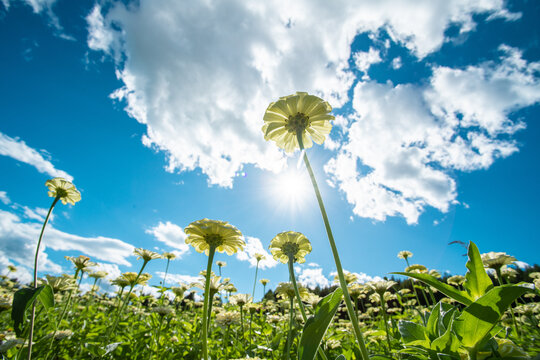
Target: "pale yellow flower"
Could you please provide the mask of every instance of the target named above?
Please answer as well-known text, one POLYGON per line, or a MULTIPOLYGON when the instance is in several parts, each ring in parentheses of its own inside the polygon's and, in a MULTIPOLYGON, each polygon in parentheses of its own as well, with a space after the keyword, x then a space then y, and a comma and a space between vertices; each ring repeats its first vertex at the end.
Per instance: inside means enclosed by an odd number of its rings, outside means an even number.
POLYGON ((218 267, 224 267, 228 264, 224 261, 217 261, 216 264, 218 267))
POLYGON ((266 258, 264 254, 256 253, 252 256, 258 261, 256 262, 258 262, 265 259, 266 258))
POLYGON ((185 244, 191 244, 197 252, 204 252, 208 255, 211 247, 215 248, 216 251, 221 252, 225 252, 229 255, 235 254, 238 250, 242 250, 245 245, 241 232, 235 227, 227 222, 207 219, 206 218, 192 223, 185 228, 185 232, 188 236, 185 240, 185 244))
POLYGON ((162 258, 162 255, 152 251, 140 248, 137 248, 133 251, 136 256, 137 254, 137 260, 141 259, 142 258, 144 262, 149 262, 150 260, 162 258))
POLYGON ((465 279, 465 277, 461 275, 455 275, 448 278, 447 281, 448 284, 458 286, 464 283, 465 279))
POLYGON ((312 248, 309 240, 301 233, 292 231, 288 231, 277 234, 272 240, 269 247, 274 259, 283 263, 288 263, 290 257, 292 257, 295 262, 300 263, 305 263, 305 256, 311 252, 312 248))
POLYGON ((409 266, 405 269, 406 272, 421 273, 428 273, 428 269, 423 265, 418 264, 414 264, 409 266))
POLYGON ((231 304, 235 305, 244 306, 247 304, 252 302, 252 299, 250 295, 246 294, 235 294, 237 295, 232 295, 229 300, 231 304))
POLYGON ((269 280, 267 279, 261 279, 259 280, 262 285, 265 286, 269 283, 269 280))
POLYGON ((64 275, 56 277, 57 276, 53 276, 46 274, 47 282, 51 287, 52 288, 54 293, 56 293, 60 291, 66 291, 74 289, 77 287, 75 279, 72 277, 64 274, 64 275))
POLYGON ((170 252, 165 252, 162 254, 162 258, 169 260, 173 260, 177 257, 176 256, 174 253, 170 252))
MULTIPOLYGON (((356 274, 349 272, 344 272, 344 275, 345 281, 347 284, 348 285, 357 281, 358 280, 358 276, 356 274)), ((336 275, 334 277, 334 283, 339 284, 339 277, 340 276, 336 275)))
POLYGON ((413 256, 413 253, 409 251, 407 251, 403 250, 405 251, 400 251, 397 256, 397 257, 401 259, 405 259, 405 260, 413 256))
MULTIPOLYGON (((282 282, 280 283, 279 283, 275 290, 275 294, 276 293, 278 297, 284 298, 286 297, 290 299, 295 297, 295 292, 293 284, 289 282, 282 282)), ((308 298, 309 294, 308 290, 304 287, 300 285, 298 285, 298 290, 301 298, 308 298)))
POLYGON ((49 189, 48 194, 50 197, 54 197, 59 199, 64 205, 68 203, 73 205, 77 202, 81 200, 81 194, 72 183, 62 178, 58 177, 46 181, 45 184, 49 189))
POLYGON ((120 275, 126 280, 127 280, 130 286, 141 285, 146 285, 147 281, 152 277, 150 274, 146 273, 142 273, 137 280, 137 273, 133 272, 127 272, 120 275))
POLYGON ((484 267, 495 269, 502 267, 504 265, 512 264, 516 259, 516 258, 507 254, 503 252, 489 252, 487 253, 481 254, 481 258, 484 265, 484 267))
POLYGON ((103 271, 97 271, 95 272, 89 273, 88 276, 95 279, 100 279, 105 277, 109 274, 107 272, 103 271))
POLYGON ((395 281, 387 280, 383 280, 379 281, 373 281, 366 284, 377 293, 382 294, 388 290, 388 289, 397 284, 395 281))
POLYGON ((75 257, 65 256, 65 258, 73 263, 77 270, 85 272, 88 272, 89 268, 97 265, 96 264, 96 263, 90 261, 90 258, 86 256, 82 255, 75 257))
POLYGON ((124 288, 129 285, 130 285, 130 283, 126 278, 121 275, 115 279, 111 281, 110 281, 112 285, 115 285, 123 289, 124 288))
POLYGON ((218 326, 225 328, 231 325, 232 325, 236 324, 240 322, 240 313, 236 311, 224 311, 226 312, 221 312, 216 315, 216 322, 218 326))
POLYGON ((312 145, 312 140, 318 144, 322 144, 332 128, 330 121, 336 119, 329 113, 333 110, 329 103, 316 96, 303 92, 298 92, 295 94, 283 97, 277 101, 270 104, 267 109, 263 118, 264 122, 262 129, 266 140, 271 140, 275 141, 277 146, 283 149, 287 152, 292 152, 299 147, 297 136, 298 132, 302 134, 302 140, 304 148, 310 148, 312 145))

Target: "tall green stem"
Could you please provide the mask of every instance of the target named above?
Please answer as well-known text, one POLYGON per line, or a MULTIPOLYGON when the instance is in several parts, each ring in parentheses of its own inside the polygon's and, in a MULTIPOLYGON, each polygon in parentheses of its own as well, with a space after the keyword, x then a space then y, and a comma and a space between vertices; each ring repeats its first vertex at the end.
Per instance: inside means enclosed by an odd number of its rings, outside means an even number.
MULTIPOLYGON (((308 171, 317 199, 323 219, 336 267, 341 288, 343 293, 348 314, 353 326, 354 333, 358 342, 363 360, 368 360, 369 356, 365 344, 354 309, 351 301, 338 252, 326 212, 320 191, 306 152, 304 152, 304 162, 308 171)), ((302 139, 302 134, 298 131, 297 136, 298 142, 301 150, 304 150, 302 139)))
POLYGON ((169 265, 170 263, 170 259, 167 259, 166 271, 165 272, 162 284, 160 303, 163 304, 164 299, 165 285, 166 280, 168 272, 169 265))
POLYGON ((209 255, 206 273, 205 289, 204 298, 204 303, 202 320, 203 322, 202 326, 203 336, 202 342, 203 354, 203 360, 207 360, 208 358, 207 340, 208 334, 208 329, 207 325, 208 321, 207 318, 208 314, 209 302, 211 301, 210 290, 211 269, 216 247, 214 246, 210 246, 209 255))
POLYGON ((255 300, 254 295, 255 297, 255 292, 257 280, 257 276, 258 270, 259 260, 257 260, 255 276, 253 289, 252 294, 252 298, 254 302, 255 300))
MULTIPOLYGON (((41 230, 37 245, 35 255, 34 268, 33 286, 35 290, 37 287, 38 259, 39 251, 43 236, 45 228, 47 224, 51 213, 54 207, 60 198, 56 196, 49 209, 41 230)), ((31 315, 29 337, 28 352, 27 359, 29 360, 31 359, 33 340, 34 331, 35 313, 35 307, 36 303, 35 300, 32 304, 32 310, 31 315)))
POLYGON ((381 310, 383 314, 383 320, 385 324, 386 337, 388 345, 388 350, 390 354, 391 352, 391 343, 389 333, 387 317, 386 310, 386 306, 384 298, 384 292, 383 294, 379 294, 381 299, 381 310))
POLYGON ((292 340, 292 328, 293 324, 294 306, 294 297, 290 297, 290 308, 289 327, 287 340, 286 347, 286 356, 287 360, 290 360, 290 351, 292 340))
MULTIPOLYGON (((307 322, 307 318, 303 302, 302 302, 295 277, 294 272, 293 264, 294 260, 294 256, 289 256, 289 260, 288 263, 290 278, 294 288, 295 294, 301 313, 304 323, 307 322)), ((327 360, 327 358, 323 350, 319 346, 318 351, 319 355, 325 360, 327 360)))

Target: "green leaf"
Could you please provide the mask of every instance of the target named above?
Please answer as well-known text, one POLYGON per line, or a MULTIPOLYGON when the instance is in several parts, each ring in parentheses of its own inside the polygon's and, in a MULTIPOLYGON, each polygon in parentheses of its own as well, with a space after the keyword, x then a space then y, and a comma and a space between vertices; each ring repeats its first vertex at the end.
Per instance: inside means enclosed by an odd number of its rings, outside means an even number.
POLYGON ((439 321, 439 319, 441 315, 441 304, 439 301, 433 308, 427 322, 426 327, 427 334, 431 340, 432 340, 440 336, 438 329, 439 321))
POLYGON ((518 297, 531 290, 527 287, 516 285, 505 285, 495 287, 490 290, 483 296, 465 308, 460 316, 454 320, 453 328, 462 345, 468 348, 473 348, 481 344, 481 343, 495 326, 508 306, 518 297))
POLYGON ((445 283, 441 282, 434 277, 428 274, 424 273, 397 272, 393 272, 389 274, 393 274, 402 275, 414 278, 423 282, 428 285, 430 285, 449 297, 465 305, 472 304, 473 300, 467 292, 459 290, 445 283))
POLYGON ((345 356, 344 355, 340 355, 334 360, 346 360, 345 356))
POLYGON ((22 335, 25 321, 25 315, 26 311, 33 303, 36 299, 40 301, 46 309, 54 306, 54 296, 52 288, 48 285, 43 285, 36 288, 22 288, 14 293, 11 317, 14 322, 15 334, 20 337, 22 335))
POLYGON ((304 326, 298 348, 298 360, 313 360, 315 357, 320 343, 338 308, 342 300, 343 294, 341 288, 337 288, 334 292, 326 296, 318 303, 314 310, 314 315, 308 318, 304 326))
POLYGON ((426 328, 416 323, 409 321, 399 321, 398 328, 400 333, 402 337, 403 342, 408 345, 415 345, 422 346, 429 349, 431 344, 427 335, 426 328))
POLYGON ((485 269, 477 246, 471 241, 468 248, 468 255, 469 259, 466 265, 467 269, 469 270, 465 276, 465 281, 463 286, 474 302, 488 291, 493 288, 493 284, 485 269))
MULTIPOLYGON (((452 329, 453 317, 452 317, 448 326, 445 332, 431 343, 431 349, 437 351, 438 353, 442 353, 451 355, 455 355, 458 350, 460 345, 459 341, 456 336, 452 333, 452 329)), ((456 312, 451 312, 454 314, 456 312)))

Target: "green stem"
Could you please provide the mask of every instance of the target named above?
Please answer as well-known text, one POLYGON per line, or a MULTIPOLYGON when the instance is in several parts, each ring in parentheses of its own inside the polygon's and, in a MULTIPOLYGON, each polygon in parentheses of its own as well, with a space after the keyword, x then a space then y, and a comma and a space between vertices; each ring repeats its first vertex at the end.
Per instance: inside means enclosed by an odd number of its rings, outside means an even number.
POLYGON ((384 294, 379 294, 379 295, 381 299, 381 310, 383 314, 383 320, 385 325, 386 335, 388 346, 388 350, 390 354, 392 352, 391 348, 391 344, 389 334, 388 324, 386 310, 385 302, 384 298, 384 294))
POLYGON ((214 246, 210 246, 209 253, 208 263, 206 273, 206 277, 204 299, 204 303, 202 319, 203 323, 202 325, 203 337, 202 341, 203 355, 203 360, 208 360, 208 352, 207 343, 208 331, 207 324, 208 320, 207 317, 208 313, 209 303, 211 301, 210 290, 211 269, 216 247, 214 246))
MULTIPOLYGON (((520 339, 521 339, 521 335, 519 331, 518 330, 517 323, 515 317, 515 315, 511 304, 510 307, 510 311, 515 334, 520 339)), ((499 267, 498 267, 494 270, 496 270, 497 279, 499 283, 499 284, 501 287, 504 283, 503 277, 501 272, 501 268, 499 267)))
POLYGON ((163 280, 162 285, 161 293, 160 304, 163 304, 164 300, 165 284, 168 272, 169 265, 170 261, 170 259, 167 259, 166 271, 165 272, 163 280))
MULTIPOLYGON (((45 228, 48 222, 51 213, 54 207, 59 200, 59 197, 55 197, 49 209, 41 230, 37 245, 35 255, 34 268, 33 286, 35 290, 37 287, 38 259, 39 251, 43 236, 45 228)), ((28 352, 27 359, 30 360, 31 358, 33 341, 34 329, 36 300, 32 304, 32 308, 31 315, 29 337, 28 352)))
POLYGON ((287 340, 286 347, 286 356, 287 360, 290 360, 290 351, 292 339, 292 328, 293 324, 294 306, 294 297, 290 297, 290 308, 289 327, 287 340))
POLYGON ((253 301, 255 301, 254 295, 255 297, 255 292, 257 280, 257 276, 258 270, 259 260, 257 260, 255 276, 253 289, 252 294, 253 301))
MULTIPOLYGON (((361 354, 363 360, 368 360, 369 356, 365 344, 353 306, 350 297, 344 276, 342 267, 338 252, 326 212, 320 191, 306 152, 304 152, 304 162, 309 173, 310 177, 318 202, 323 219, 329 241, 337 270, 338 276, 343 293, 348 314, 353 326, 353 329, 360 348, 361 354)), ((301 150, 305 150, 302 141, 302 135, 299 131, 297 134, 297 139, 301 150)))
MULTIPOLYGON (((293 264, 294 260, 294 256, 289 256, 289 260, 288 263, 290 278, 292 282, 294 288, 295 294, 301 313, 303 319, 305 324, 307 322, 307 318, 303 302, 302 302, 295 277, 294 272, 293 264)), ((325 360, 327 360, 327 358, 323 351, 321 347, 319 347, 318 350, 319 355, 325 360)))

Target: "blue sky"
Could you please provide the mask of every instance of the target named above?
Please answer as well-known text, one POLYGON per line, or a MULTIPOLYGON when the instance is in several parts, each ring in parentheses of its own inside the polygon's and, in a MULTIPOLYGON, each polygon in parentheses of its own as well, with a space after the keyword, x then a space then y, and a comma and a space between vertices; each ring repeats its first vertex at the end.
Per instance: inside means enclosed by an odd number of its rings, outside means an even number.
MULTIPOLYGON (((17 264, 19 278, 29 281, 40 222, 51 201, 43 183, 53 176, 68 176, 82 192, 82 201, 74 206, 58 206, 45 236, 40 274, 72 272, 64 256, 88 255, 113 277, 124 271, 137 271, 140 265, 131 254, 134 247, 177 252, 179 258, 171 263, 169 282, 190 281, 205 267, 206 258, 183 243, 183 227, 203 217, 228 221, 242 230, 249 245, 241 256, 217 256, 229 264, 223 269, 240 291, 251 293, 254 272, 252 254, 267 248, 272 237, 284 230, 302 231, 312 242, 313 251, 297 270, 301 281, 309 285, 331 283, 335 269, 315 198, 302 167, 297 167, 298 152, 288 157, 262 136, 262 114, 270 102, 296 91, 307 91, 330 101, 337 117, 329 140, 307 151, 318 178, 345 269, 362 274, 364 279, 402 270, 404 263, 395 256, 400 249, 414 252, 412 262, 455 274, 464 273, 463 249, 449 241, 475 241, 482 252, 503 251, 528 264, 538 263, 539 144, 540 58, 538 18, 540 7, 535 1, 461 1, 295 2, 294 6, 278 0, 257 4, 236 1, 184 4, 174 1, 152 2, 4 0, 0 3, 0 115, 0 265, 17 264), (289 173, 297 173, 304 182, 293 194, 289 173)), ((287 279, 287 266, 266 260, 258 276, 271 279, 270 287, 287 279)), ((166 261, 154 260, 147 269, 155 276, 150 283, 157 284, 166 261)))

